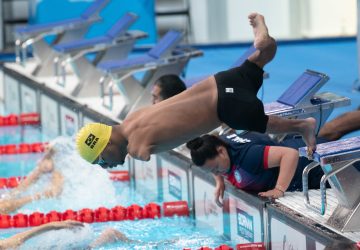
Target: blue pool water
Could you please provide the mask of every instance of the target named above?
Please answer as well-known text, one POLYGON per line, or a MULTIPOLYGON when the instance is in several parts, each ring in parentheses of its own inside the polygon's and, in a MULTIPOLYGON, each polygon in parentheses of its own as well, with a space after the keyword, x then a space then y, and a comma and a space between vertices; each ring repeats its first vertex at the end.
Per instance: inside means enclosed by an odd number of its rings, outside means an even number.
MULTIPOLYGON (((93 232, 93 238, 95 238, 105 229, 111 227, 125 234, 130 239, 136 241, 136 243, 130 243, 118 242, 104 246, 98 249, 179 249, 188 248, 197 249, 202 246, 216 247, 223 244, 234 245, 236 244, 228 240, 218 234, 210 228, 197 225, 195 223, 191 218, 185 217, 174 217, 170 218, 163 218, 154 220, 148 219, 133 221, 112 222, 102 223, 94 223, 90 225, 91 229, 93 232)), ((9 237, 14 234, 23 231, 23 229, 11 229, 4 232, 0 232, 0 238, 4 238, 9 237)), ((72 239, 66 239, 57 243, 64 246, 72 239)), ((40 238, 32 240, 33 246, 40 245, 39 242, 40 238)), ((53 234, 51 237, 60 237, 53 234)))
MULTIPOLYGON (((111 227, 123 233, 130 239, 136 241, 132 243, 116 242, 99 249, 169 249, 198 248, 202 246, 216 247, 225 244, 234 246, 237 242, 231 242, 223 236, 219 234, 211 228, 204 225, 196 225, 195 221, 188 217, 171 217, 173 218, 148 219, 133 221, 129 221, 98 223, 94 223, 87 227, 88 231, 74 232, 63 230, 47 233, 30 240, 24 245, 24 249, 36 248, 46 243, 46 238, 58 239, 57 245, 65 249, 71 247, 70 243, 75 241, 79 244, 86 241, 86 238, 94 239, 101 234, 104 229, 111 227)), ((0 158, 0 177, 22 176, 26 176, 35 168, 43 153, 35 154, 2 155, 0 158)), ((27 127, 0 127, 0 144, 7 144, 25 142, 31 142, 44 141, 44 136, 39 128, 27 127), (23 137, 17 134, 22 131, 26 131, 23 137)), ((115 189, 116 205, 120 205, 125 207, 135 204, 143 206, 151 202, 161 203, 157 200, 152 200, 149 196, 137 194, 131 187, 129 182, 112 182, 115 189)), ((50 199, 40 200, 26 205, 15 212, 29 214, 36 211, 46 213, 55 210, 61 212, 65 211, 65 205, 55 198, 50 199)), ((0 229, 0 239, 7 238, 17 233, 27 230, 26 228, 0 229)), ((81 197, 78 201, 70 201, 67 208, 74 209, 74 202, 82 203, 81 197)), ((74 165, 74 178, 86 178, 78 176, 74 165)), ((2 195, 6 194, 10 190, 2 189, 0 193, 2 195)), ((101 185, 101 183, 92 183, 88 185, 101 185)))
POLYGON ((41 133, 39 128, 35 126, 8 126, 4 127, 1 127, 0 132, 0 145, 9 144, 29 143, 40 142, 45 142, 50 140, 51 139, 47 136, 41 133))

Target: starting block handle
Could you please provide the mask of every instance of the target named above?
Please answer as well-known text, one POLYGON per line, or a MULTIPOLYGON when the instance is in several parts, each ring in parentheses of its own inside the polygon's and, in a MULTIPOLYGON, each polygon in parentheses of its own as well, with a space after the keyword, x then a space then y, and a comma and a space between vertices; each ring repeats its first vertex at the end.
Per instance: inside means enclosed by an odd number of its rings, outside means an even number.
POLYGON ((304 200, 305 206, 313 211, 322 215, 324 215, 326 210, 327 205, 326 192, 326 187, 325 183, 327 179, 325 175, 322 177, 320 185, 321 197, 321 207, 318 207, 310 203, 309 193, 308 186, 308 177, 310 170, 311 170, 320 165, 318 162, 313 162, 304 168, 302 176, 303 188, 304 200))

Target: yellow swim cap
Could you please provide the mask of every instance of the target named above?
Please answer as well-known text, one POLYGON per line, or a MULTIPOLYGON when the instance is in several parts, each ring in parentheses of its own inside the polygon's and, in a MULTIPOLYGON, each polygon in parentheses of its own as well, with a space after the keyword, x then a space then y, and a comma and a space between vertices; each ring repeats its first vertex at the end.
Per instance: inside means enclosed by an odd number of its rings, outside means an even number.
POLYGON ((104 124, 98 123, 90 123, 81 128, 77 135, 76 143, 78 151, 82 158, 91 163, 97 158, 104 149, 108 143, 112 132, 112 127, 104 124))

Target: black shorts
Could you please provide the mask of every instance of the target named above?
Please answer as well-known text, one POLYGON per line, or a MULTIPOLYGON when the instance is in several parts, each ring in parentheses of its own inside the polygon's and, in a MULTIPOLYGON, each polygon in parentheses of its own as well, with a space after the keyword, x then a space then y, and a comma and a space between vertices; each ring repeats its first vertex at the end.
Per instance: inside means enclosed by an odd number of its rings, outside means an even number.
POLYGON ((264 71, 255 64, 247 60, 239 67, 235 68, 215 74, 215 79, 217 84, 218 94, 218 101, 217 110, 219 119, 233 129, 253 131, 265 133, 268 120, 268 116, 264 112, 264 107, 262 102, 257 97, 257 93, 262 84, 264 71))

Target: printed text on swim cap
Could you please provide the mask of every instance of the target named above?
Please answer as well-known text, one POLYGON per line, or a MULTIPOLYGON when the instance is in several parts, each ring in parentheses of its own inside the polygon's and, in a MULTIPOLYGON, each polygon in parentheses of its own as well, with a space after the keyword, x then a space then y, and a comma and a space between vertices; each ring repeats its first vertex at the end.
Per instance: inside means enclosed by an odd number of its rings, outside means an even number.
POLYGON ((94 135, 90 133, 85 142, 85 144, 89 146, 89 147, 93 149, 93 148, 96 144, 97 143, 99 138, 94 135))

